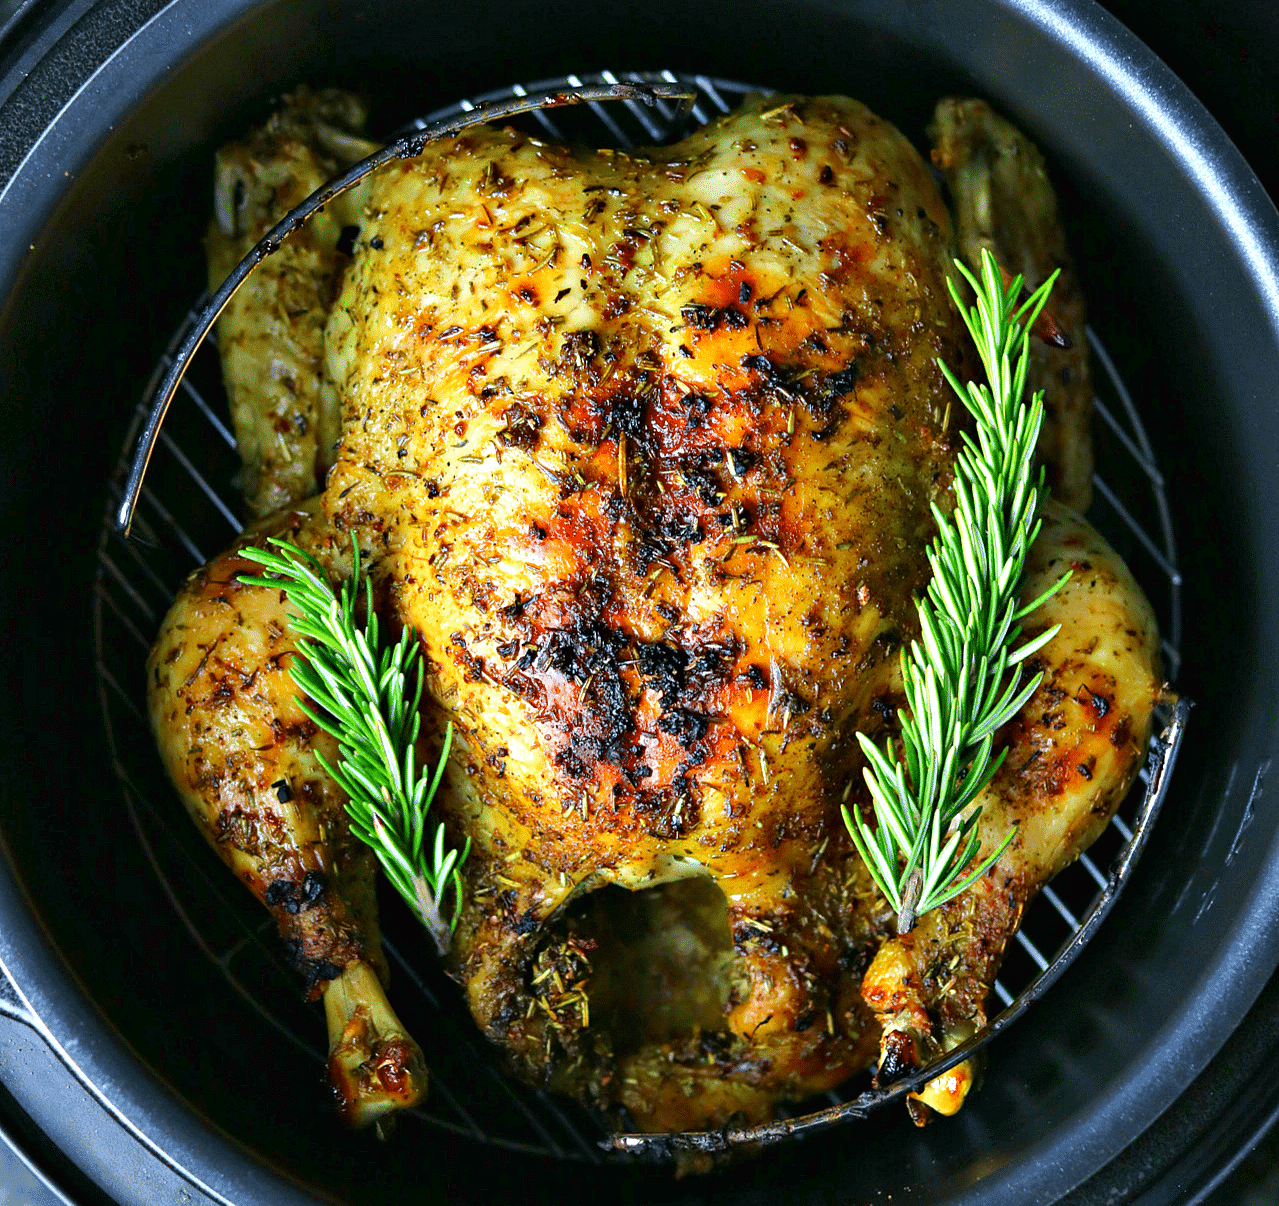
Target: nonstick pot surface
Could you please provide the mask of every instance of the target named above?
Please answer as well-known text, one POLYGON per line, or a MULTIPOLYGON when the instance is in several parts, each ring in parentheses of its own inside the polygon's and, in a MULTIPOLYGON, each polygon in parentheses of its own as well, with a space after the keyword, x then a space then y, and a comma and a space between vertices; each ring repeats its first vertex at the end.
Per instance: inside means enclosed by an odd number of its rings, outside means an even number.
MULTIPOLYGON (((201 1182, 235 1202, 362 1198, 389 1192, 449 1201, 556 1200, 609 1191, 627 1200, 864 1201, 926 1191, 931 1201, 1051 1201, 1117 1153, 1174 1099, 1224 1042, 1276 965, 1277 816, 1266 806, 1265 777, 1274 740, 1275 595, 1276 415, 1268 392, 1279 374, 1274 258, 1279 219, 1236 155, 1183 89, 1095 7, 976 3, 643 6, 509 5, 480 15, 464 5, 172 4, 124 43, 138 6, 106 2, 89 15, 118 48, 72 100, 0 197, 0 368, 6 417, 0 483, 14 578, 3 600, 9 686, 2 703, 9 754, 0 825, 11 871, 0 878, 0 958, 66 1050, 136 1129, 201 1182), (612 66, 704 71, 806 92, 843 91, 865 100, 918 141, 936 96, 966 90, 991 98, 1037 137, 1054 166, 1093 316, 1134 391, 1168 478, 1185 579, 1185 663, 1177 684, 1201 704, 1162 821, 1125 897, 1084 956, 1033 1013, 994 1048, 986 1085, 955 1120, 917 1132, 902 1115, 884 1115, 700 1181, 671 1182, 668 1170, 603 1168, 508 1156, 432 1132, 403 1132, 391 1146, 336 1134, 313 1070, 233 995, 181 928, 119 806, 90 672, 89 589, 105 482, 145 374, 202 280, 199 240, 208 212, 211 147, 264 113, 270 94, 300 81, 355 85, 374 93, 378 129, 460 95, 511 81, 612 66)), ((38 70, 7 102, 5 131, 48 100, 38 70)), ((24 1105, 54 1135, 59 1121, 34 1088, 24 1105)))

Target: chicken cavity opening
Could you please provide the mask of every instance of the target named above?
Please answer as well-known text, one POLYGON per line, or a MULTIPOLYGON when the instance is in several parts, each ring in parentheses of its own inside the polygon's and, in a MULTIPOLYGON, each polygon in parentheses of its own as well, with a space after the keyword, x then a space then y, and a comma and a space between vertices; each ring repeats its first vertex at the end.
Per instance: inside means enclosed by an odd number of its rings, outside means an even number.
POLYGON ((711 878, 699 874, 634 892, 609 884, 585 896, 570 906, 566 920, 577 937, 594 940, 589 991, 592 1028, 607 1033, 618 1056, 686 1035, 724 1030, 733 951, 724 893, 711 878))

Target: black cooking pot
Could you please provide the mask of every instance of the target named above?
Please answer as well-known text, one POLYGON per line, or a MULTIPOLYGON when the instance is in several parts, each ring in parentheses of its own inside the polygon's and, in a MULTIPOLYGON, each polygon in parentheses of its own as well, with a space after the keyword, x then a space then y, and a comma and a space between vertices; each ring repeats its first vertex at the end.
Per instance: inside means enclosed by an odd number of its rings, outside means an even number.
MULTIPOLYGON (((1186 89, 1115 21, 1086 0, 762 0, 474 5, 324 0, 26 1, 0 42, 0 365, 0 495, 10 574, 0 600, 8 688, 0 699, 6 758, 0 820, 0 960, 19 993, 0 1008, 0 1100, 119 1202, 207 1199, 240 1203, 407 1200, 560 1202, 602 1196, 649 1202, 980 1202, 1127 1201, 1136 1186, 1154 1203, 1208 1182, 1223 1152, 1271 1109, 1277 1003, 1259 995, 1279 963, 1279 817, 1266 781, 1276 743, 1278 548, 1279 216, 1233 147, 1186 89), (106 483, 143 382, 203 279, 199 242, 209 210, 210 149, 265 113, 269 97, 299 81, 353 85, 373 93, 377 130, 465 94, 515 81, 616 66, 705 72, 790 90, 858 95, 919 141, 936 96, 962 91, 989 97, 1037 139, 1054 166, 1096 327, 1132 388, 1165 475, 1180 556, 1185 658, 1177 684, 1200 704, 1159 828, 1123 899, 1087 951, 1042 1003, 994 1047, 986 1083, 956 1119, 916 1132, 903 1113, 885 1113, 704 1178, 673 1182, 669 1170, 524 1154, 425 1126, 385 1143, 339 1134, 322 1106, 318 1074, 199 945, 219 918, 184 919, 169 874, 224 875, 193 833, 131 824, 111 767, 121 751, 106 739, 93 669, 90 599, 106 483), (182 844, 186 863, 170 863, 160 840, 182 844)), ((141 722, 124 740, 150 741, 141 722)))

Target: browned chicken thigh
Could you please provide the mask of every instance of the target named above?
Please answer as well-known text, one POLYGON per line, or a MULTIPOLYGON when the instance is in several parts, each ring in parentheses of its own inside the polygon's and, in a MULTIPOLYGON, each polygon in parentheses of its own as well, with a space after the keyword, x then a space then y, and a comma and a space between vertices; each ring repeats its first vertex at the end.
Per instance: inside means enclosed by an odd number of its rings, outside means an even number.
POLYGON ((288 670, 295 646, 281 593, 243 586, 237 577, 260 568, 237 552, 247 542, 281 534, 338 571, 349 562, 349 542, 330 528, 312 505, 283 511, 254 527, 233 548, 189 578, 166 618, 148 661, 147 681, 152 724, 165 766, 197 826, 241 881, 267 906, 278 925, 288 959, 304 977, 310 996, 324 995, 330 1038, 330 1082, 339 1108, 354 1125, 372 1122, 388 1110, 420 1100, 427 1084, 421 1055, 386 1001, 378 978, 386 978, 374 893, 375 858, 349 831, 343 794, 315 757, 337 758, 337 743, 301 712, 288 670))
MULTIPOLYGON (((566 151, 512 131, 479 129, 384 170, 367 185, 353 258, 327 321, 325 378, 341 403, 341 439, 319 504, 276 524, 321 555, 334 578, 349 572, 348 533, 359 536, 387 619, 416 629, 429 670, 422 749, 435 749, 446 720, 457 731, 440 803, 452 840, 472 839, 463 909, 449 963, 481 1028, 525 1078, 577 1095, 645 1131, 712 1127, 836 1085, 883 1053, 883 1075, 917 1065, 977 1027, 1005 945, 1034 890, 1094 838, 1140 765, 1158 687, 1154 620, 1126 569, 1080 517, 1054 507, 1032 555, 1027 592, 1073 565, 1077 575, 1035 622, 1064 628, 1039 654, 1046 678, 1002 739, 1011 755, 984 797, 983 841, 993 846, 1016 820, 1020 835, 986 877, 903 939, 844 830, 839 806, 869 808, 855 731, 883 740, 902 701, 897 649, 918 632, 912 596, 927 583, 931 502, 947 509, 960 421, 936 361, 972 376, 975 358, 945 289, 956 241, 929 169, 895 128, 847 98, 760 100, 670 148, 630 153, 566 151)), ((361 862, 337 813, 336 787, 314 781, 315 811, 287 819, 269 794, 280 758, 303 762, 323 734, 270 732, 273 709, 294 717, 283 676, 289 636, 278 591, 227 585, 234 556, 198 574, 174 607, 153 657, 152 714, 171 773, 214 838, 227 810, 292 833, 288 883, 304 885, 310 867, 328 876, 314 928, 351 939, 313 978, 376 962, 376 930, 342 877, 361 862), (261 610, 261 632, 226 631, 221 608, 261 610), (199 732, 241 786, 232 801, 226 773, 192 761, 199 732), (210 677, 219 640, 238 650, 230 689, 210 677)), ((223 854, 270 903, 261 857, 223 843, 223 854)), ((962 1071, 921 1098, 948 1113, 966 1090, 962 1071)), ((281 927, 311 924, 300 904, 281 927)))

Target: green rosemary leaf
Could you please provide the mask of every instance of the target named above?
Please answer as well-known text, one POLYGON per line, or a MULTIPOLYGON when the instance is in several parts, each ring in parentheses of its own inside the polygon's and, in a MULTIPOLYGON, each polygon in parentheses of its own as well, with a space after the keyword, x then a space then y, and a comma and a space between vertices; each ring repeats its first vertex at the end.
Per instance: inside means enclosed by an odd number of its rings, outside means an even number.
POLYGON ((416 911, 442 954, 447 953, 464 898, 460 868, 471 850, 469 837, 461 852, 446 845, 443 823, 436 824, 433 843, 426 844, 426 816, 440 784, 452 743, 452 725, 447 725, 441 756, 431 775, 416 768, 414 744, 420 731, 420 703, 424 684, 422 660, 411 629, 406 628, 395 645, 381 647, 370 578, 363 578, 367 617, 362 633, 355 624, 355 606, 361 583, 360 551, 353 537, 353 575, 335 591, 317 558, 284 540, 272 537, 273 549, 245 548, 241 555, 264 566, 266 576, 241 575, 239 582, 283 591, 293 609, 289 619, 297 638, 297 653, 290 661, 290 676, 304 697, 295 697, 301 711, 340 743, 336 766, 317 751, 317 761, 348 796, 347 808, 353 834, 372 847, 389 880, 416 911), (454 894, 450 920, 445 921, 443 899, 450 890, 454 894), (406 688, 408 674, 417 670, 411 694, 406 688))
POLYGON ((931 507, 938 532, 927 554, 933 578, 917 603, 921 638, 901 650, 902 681, 908 709, 900 715, 900 753, 889 739, 882 749, 858 732, 876 827, 854 809, 843 808, 844 822, 873 879, 898 913, 898 932, 908 932, 919 916, 953 898, 988 871, 1015 835, 1015 828, 974 868, 980 849, 978 799, 1004 762, 1006 749, 992 756, 994 734, 1022 708, 1040 684, 1042 673, 1023 681, 1021 665, 1057 634, 1057 626, 1013 649, 1021 634, 1019 622, 1060 590, 1069 573, 1027 606, 1017 607, 1028 552, 1040 530, 1039 512, 1046 494, 1042 469, 1035 471, 1033 457, 1044 415, 1041 396, 1022 402, 1029 362, 1029 331, 1047 300, 1056 274, 1018 305, 1023 282, 1019 275, 1006 288, 993 256, 983 250, 980 277, 956 260, 957 270, 975 294, 975 305, 965 307, 954 282, 949 282, 952 297, 976 346, 987 380, 962 384, 946 364, 938 362, 946 382, 976 420, 976 436, 963 431, 955 464, 954 509, 950 517, 931 507))

